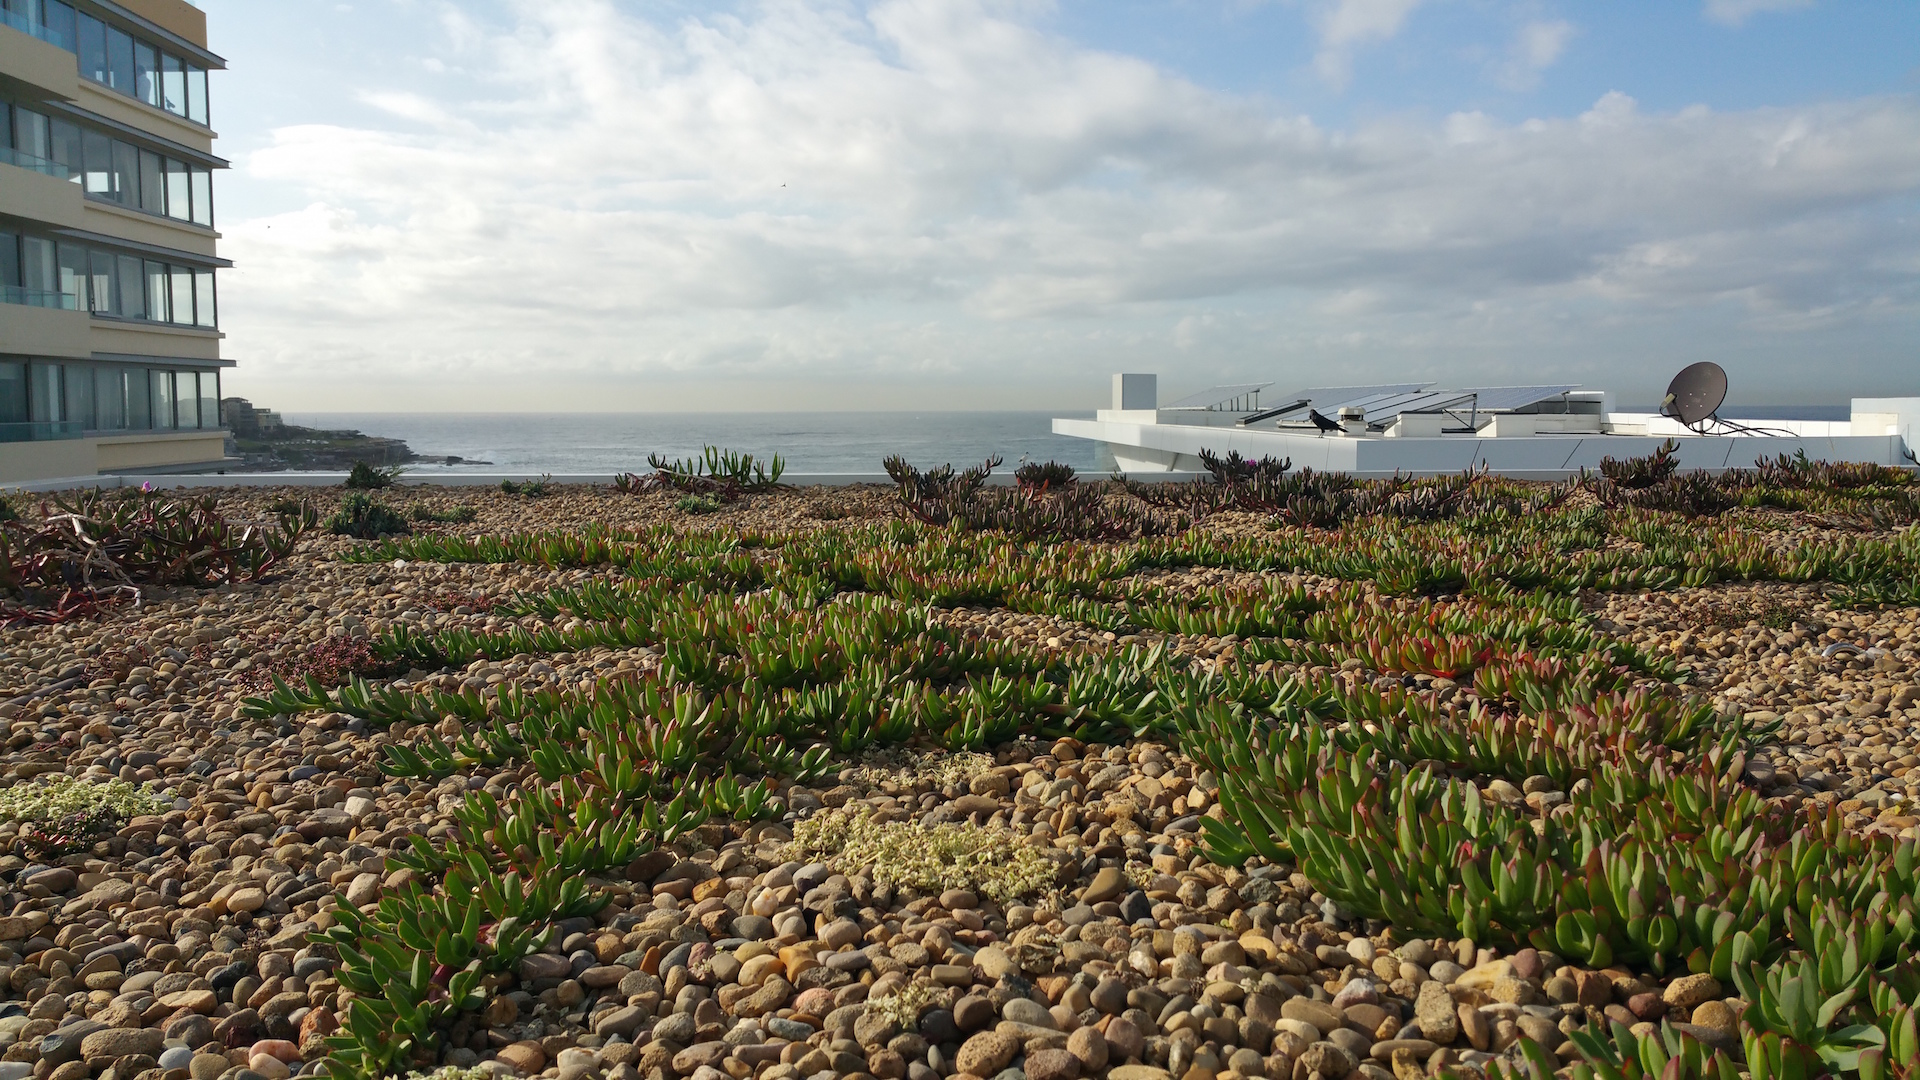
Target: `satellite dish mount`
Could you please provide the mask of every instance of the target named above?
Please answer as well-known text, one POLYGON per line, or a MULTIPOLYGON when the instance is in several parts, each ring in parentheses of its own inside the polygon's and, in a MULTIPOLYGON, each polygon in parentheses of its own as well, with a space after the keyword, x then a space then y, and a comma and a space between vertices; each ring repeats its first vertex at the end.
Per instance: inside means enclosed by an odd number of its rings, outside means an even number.
POLYGON ((1661 413, 1677 420, 1698 434, 1710 434, 1713 426, 1721 423, 1716 414, 1724 400, 1728 389, 1727 374, 1717 363, 1703 361, 1687 366, 1672 379, 1661 405, 1661 413))
POLYGON ((1683 369, 1672 379, 1660 409, 1661 413, 1678 421, 1699 435, 1758 435, 1792 437, 1794 432, 1780 429, 1751 426, 1717 417, 1717 410, 1724 402, 1728 389, 1728 376, 1718 364, 1702 360, 1683 369))

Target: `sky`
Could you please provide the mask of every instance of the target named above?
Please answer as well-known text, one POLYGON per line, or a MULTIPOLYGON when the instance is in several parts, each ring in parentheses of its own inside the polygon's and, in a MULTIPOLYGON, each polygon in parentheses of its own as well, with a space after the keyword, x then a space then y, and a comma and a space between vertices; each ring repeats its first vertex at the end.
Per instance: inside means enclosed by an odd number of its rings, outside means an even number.
POLYGON ((1157 372, 1167 399, 1219 383, 1273 381, 1275 393, 1310 386, 1427 379, 1446 385, 1578 382, 1627 402, 1656 401, 1672 372, 1703 358, 1728 368, 1734 403, 1844 403, 1851 395, 1920 395, 1920 4, 1904 0, 784 0, 705 4, 681 0, 361 0, 296 4, 200 0, 227 71, 214 74, 215 149, 234 164, 215 181, 223 254, 237 263, 220 281, 229 391, 281 410, 612 411, 842 409, 1084 409, 1104 405, 1113 371, 1157 372))

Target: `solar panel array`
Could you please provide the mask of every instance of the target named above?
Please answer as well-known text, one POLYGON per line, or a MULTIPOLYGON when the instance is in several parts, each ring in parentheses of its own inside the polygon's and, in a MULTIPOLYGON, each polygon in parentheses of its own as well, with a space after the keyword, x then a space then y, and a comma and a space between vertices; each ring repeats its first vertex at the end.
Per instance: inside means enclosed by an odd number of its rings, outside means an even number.
POLYGON ((1230 411, 1249 411, 1257 406, 1257 395, 1273 383, 1254 384, 1228 384, 1216 386, 1160 407, 1164 410, 1213 410, 1226 408, 1230 411))
POLYGON ((1566 385, 1492 387, 1465 390, 1461 392, 1476 394, 1479 411, 1509 411, 1535 405, 1569 392, 1578 388, 1578 384, 1566 385))
POLYGON ((1308 388, 1279 400, 1300 403, 1276 416, 1280 424, 1305 423, 1308 408, 1336 417, 1343 408, 1362 408, 1369 426, 1384 426, 1404 412, 1454 412, 1472 416, 1477 413, 1506 412, 1533 406, 1578 388, 1572 385, 1488 387, 1451 390, 1432 390, 1432 383, 1308 388))

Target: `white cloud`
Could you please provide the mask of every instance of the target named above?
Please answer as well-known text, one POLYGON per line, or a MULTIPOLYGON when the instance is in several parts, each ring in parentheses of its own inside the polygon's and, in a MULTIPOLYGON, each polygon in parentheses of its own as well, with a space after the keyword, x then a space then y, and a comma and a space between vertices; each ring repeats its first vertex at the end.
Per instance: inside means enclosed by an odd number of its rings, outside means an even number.
POLYGON ((1390 38, 1396 35, 1406 19, 1424 0, 1338 0, 1324 15, 1321 22, 1322 39, 1326 44, 1334 46, 1349 45, 1390 38))
POLYGON ((445 125, 453 121, 453 117, 438 104, 417 94, 371 91, 358 94, 359 101, 400 118, 436 125, 445 125))
POLYGON ((1527 90, 1537 85, 1541 73, 1558 61, 1576 32, 1574 25, 1566 20, 1533 20, 1518 29, 1496 74, 1499 82, 1510 89, 1527 90))
POLYGON ((1703 13, 1709 20, 1732 26, 1742 25, 1747 19, 1756 14, 1801 9, 1813 6, 1816 0, 1705 0, 1703 13))
POLYGON ((1780 330, 1866 341, 1862 364, 1920 337, 1920 102, 1904 97, 1738 112, 1643 113, 1626 94, 1606 94, 1583 116, 1505 123, 1477 113, 1330 130, 1266 102, 1207 91, 1133 58, 1087 50, 1040 33, 985 0, 887 0, 868 11, 774 3, 749 16, 652 24, 603 2, 524 6, 518 25, 467 28, 448 64, 496 79, 491 98, 368 96, 405 121, 392 128, 284 127, 241 164, 250 181, 290 191, 295 212, 223 225, 237 269, 222 281, 226 327, 247 378, 439 378, 501 388, 503 406, 526 381, 637 375, 906 380, 958 374, 1006 385, 1084 379, 1178 355, 1213 372, 1276 374, 1283 359, 1318 371, 1429 365, 1496 379, 1550 355, 1558 377, 1613 379, 1694 351, 1753 343, 1759 356, 1796 347, 1780 330))
POLYGON ((1390 39, 1398 34, 1407 17, 1425 0, 1335 0, 1320 13, 1317 21, 1322 43, 1315 59, 1316 70, 1333 85, 1343 87, 1351 78, 1351 53, 1357 46, 1390 39))

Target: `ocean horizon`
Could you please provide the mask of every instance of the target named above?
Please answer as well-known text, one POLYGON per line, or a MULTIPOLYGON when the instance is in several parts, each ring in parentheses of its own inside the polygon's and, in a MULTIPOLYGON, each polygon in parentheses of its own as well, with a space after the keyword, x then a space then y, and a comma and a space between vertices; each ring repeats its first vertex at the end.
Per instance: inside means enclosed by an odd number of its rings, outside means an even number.
MULTIPOLYGON (((897 453, 918 467, 967 466, 997 455, 1009 470, 1023 461, 1058 461, 1090 475, 1110 472, 1115 464, 1103 444, 1052 434, 1052 418, 1092 419, 1094 410, 1055 411, 871 411, 730 413, 511 413, 283 412, 289 424, 332 430, 353 429, 368 435, 404 439, 415 453, 428 457, 460 456, 465 462, 450 466, 422 462, 408 467, 414 472, 530 471, 563 474, 598 474, 647 471, 649 453, 684 459, 711 445, 768 459, 779 453, 788 472, 799 474, 882 473, 884 458, 897 453)), ((1848 406, 1729 406, 1723 414, 1732 419, 1845 420, 1848 406)), ((1653 411, 1655 406, 1625 406, 1622 411, 1653 411)))
POLYGON ((1100 444, 1052 434, 1050 421, 1056 417, 1093 418, 1093 410, 1082 411, 665 413, 441 413, 283 412, 286 423, 322 429, 355 429, 367 435, 403 439, 415 453, 429 457, 457 455, 468 462, 451 466, 420 463, 408 467, 417 475, 438 471, 528 471, 574 474, 647 472, 650 452, 677 459, 692 456, 711 445, 768 459, 778 453, 790 474, 882 473, 884 459, 897 453, 921 468, 950 463, 960 468, 998 455, 1009 470, 1023 461, 1057 461, 1089 473, 1111 470, 1113 463, 1100 444))

